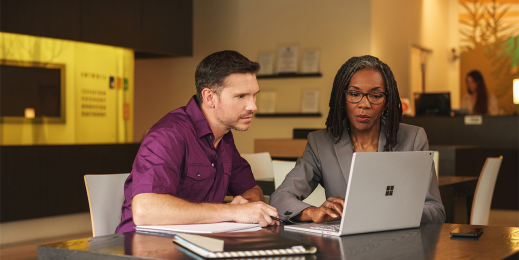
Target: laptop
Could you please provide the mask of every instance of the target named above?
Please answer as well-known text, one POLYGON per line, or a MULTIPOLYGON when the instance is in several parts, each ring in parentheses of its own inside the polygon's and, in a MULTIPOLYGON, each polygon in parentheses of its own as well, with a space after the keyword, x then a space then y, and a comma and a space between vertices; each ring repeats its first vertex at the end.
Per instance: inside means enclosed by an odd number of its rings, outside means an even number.
POLYGON ((283 226, 286 231, 299 231, 338 236, 371 232, 419 227, 430 176, 431 169, 433 165, 433 151, 413 151, 411 152, 370 152, 354 153, 347 185, 343 215, 340 220, 322 223, 307 223, 283 226))

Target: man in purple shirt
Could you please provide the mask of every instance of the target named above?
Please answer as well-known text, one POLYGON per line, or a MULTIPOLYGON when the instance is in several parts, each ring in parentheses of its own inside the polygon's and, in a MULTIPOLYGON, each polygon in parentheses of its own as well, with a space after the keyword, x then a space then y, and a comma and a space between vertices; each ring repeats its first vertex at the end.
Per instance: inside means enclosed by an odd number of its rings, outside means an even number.
POLYGON ((117 228, 116 233, 132 231, 136 225, 189 224, 231 221, 242 223, 258 223, 264 226, 277 224, 270 216, 278 217, 277 209, 264 203, 262 191, 256 183, 248 163, 240 155, 235 146, 231 129, 246 131, 250 127, 253 113, 257 110, 255 102, 259 87, 255 75, 259 68, 259 64, 234 51, 223 51, 209 55, 196 67, 195 82, 197 93, 186 105, 169 113, 157 122, 148 132, 143 140, 124 188, 125 198, 122 208, 121 222, 117 228), (234 196, 232 203, 222 204, 225 195, 234 196))

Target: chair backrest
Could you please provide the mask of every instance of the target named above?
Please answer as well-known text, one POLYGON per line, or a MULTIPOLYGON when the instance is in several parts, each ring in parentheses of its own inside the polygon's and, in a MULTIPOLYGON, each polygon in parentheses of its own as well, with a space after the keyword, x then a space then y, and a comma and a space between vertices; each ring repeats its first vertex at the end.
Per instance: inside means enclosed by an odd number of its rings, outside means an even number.
MULTIPOLYGON (((282 161, 274 160, 272 161, 274 176, 275 188, 277 189, 281 184, 284 180, 286 176, 295 166, 296 162, 290 161, 282 161)), ((302 201, 317 207, 321 206, 326 199, 325 190, 321 185, 318 185, 314 191, 310 194, 311 195, 302 201)))
POLYGON ((432 151, 434 152, 433 156, 433 160, 435 168, 437 179, 439 175, 439 151, 432 151))
POLYGON ((100 236, 110 234, 114 234, 117 226, 120 223, 122 214, 121 209, 125 198, 124 195, 124 183, 130 173, 125 173, 123 174, 107 174, 85 175, 84 177, 90 209, 93 236, 100 236))
POLYGON ((272 165, 272 160, 269 152, 264 152, 263 153, 241 154, 244 159, 247 160, 250 165, 255 179, 259 180, 260 179, 270 179, 274 178, 273 170, 272 165))
POLYGON ((476 189, 473 202, 472 209, 470 224, 473 225, 487 225, 488 221, 491 203, 497 177, 503 157, 501 156, 497 158, 487 158, 480 175, 476 189))

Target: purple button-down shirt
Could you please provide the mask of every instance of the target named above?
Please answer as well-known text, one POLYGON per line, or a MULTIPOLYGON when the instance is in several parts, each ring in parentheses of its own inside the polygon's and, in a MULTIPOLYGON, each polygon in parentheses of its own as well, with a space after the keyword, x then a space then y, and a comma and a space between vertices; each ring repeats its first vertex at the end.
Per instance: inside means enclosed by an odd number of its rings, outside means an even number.
POLYGON ((232 131, 225 134, 216 148, 213 146, 214 136, 207 120, 201 111, 193 97, 188 103, 186 107, 179 108, 169 113, 156 123, 148 132, 143 140, 133 165, 132 171, 125 183, 124 189, 125 199, 122 208, 121 222, 117 228, 116 233, 134 231, 135 226, 132 215, 131 205, 133 196, 142 193, 152 193, 167 194, 193 202, 214 202, 221 203, 226 195, 237 196, 250 189, 256 185, 250 166, 240 155, 235 146, 232 131))

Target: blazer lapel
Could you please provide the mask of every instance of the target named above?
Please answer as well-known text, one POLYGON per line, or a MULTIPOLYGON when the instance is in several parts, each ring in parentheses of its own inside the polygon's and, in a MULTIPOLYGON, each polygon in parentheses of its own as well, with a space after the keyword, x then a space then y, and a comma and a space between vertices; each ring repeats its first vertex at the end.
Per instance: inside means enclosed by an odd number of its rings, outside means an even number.
MULTIPOLYGON (((353 153, 353 146, 347 129, 346 128, 339 143, 336 143, 334 145, 335 152, 343 175, 345 179, 346 185, 348 182, 350 172, 353 153)), ((378 144, 378 152, 383 152, 386 141, 385 130, 385 123, 381 119, 381 124, 379 137, 378 144)), ((335 143, 337 139, 335 138, 335 143)))
MULTIPOLYGON (((346 185, 348 182, 351 165, 352 158, 353 152, 353 148, 351 140, 346 128, 339 143, 334 144, 335 153, 340 166, 340 169, 345 179, 346 185)), ((337 139, 336 137, 335 143, 337 139)))

